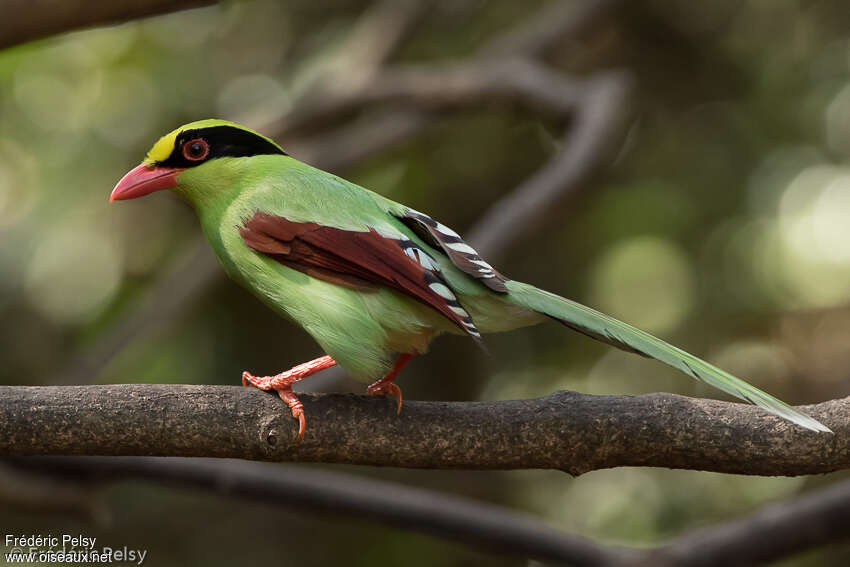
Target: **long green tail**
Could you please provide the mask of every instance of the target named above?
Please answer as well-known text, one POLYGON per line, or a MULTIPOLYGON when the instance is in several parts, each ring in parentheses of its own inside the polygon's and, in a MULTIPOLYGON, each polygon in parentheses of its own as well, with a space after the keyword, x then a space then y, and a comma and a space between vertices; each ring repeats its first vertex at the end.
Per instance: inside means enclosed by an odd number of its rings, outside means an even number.
POLYGON ((511 297, 515 303, 547 315, 579 332, 622 349, 661 361, 693 377, 732 395, 750 402, 798 425, 814 431, 831 432, 829 428, 778 399, 740 379, 692 355, 647 333, 611 317, 580 304, 521 282, 507 281, 507 286, 511 297))

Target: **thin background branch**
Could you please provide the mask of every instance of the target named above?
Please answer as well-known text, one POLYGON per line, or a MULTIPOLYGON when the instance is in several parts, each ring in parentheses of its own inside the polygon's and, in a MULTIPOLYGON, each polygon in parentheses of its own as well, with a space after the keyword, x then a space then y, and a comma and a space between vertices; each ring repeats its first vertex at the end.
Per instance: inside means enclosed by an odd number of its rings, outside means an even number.
POLYGON ((846 527, 850 519, 850 480, 794 498, 765 506, 752 514, 730 522, 687 533, 653 549, 640 549, 605 545, 556 531, 532 517, 492 505, 384 481, 378 482, 311 468, 306 475, 304 467, 206 459, 167 459, 144 457, 5 458, 5 467, 36 485, 83 484, 140 480, 252 500, 283 507, 370 519, 393 527, 419 531, 490 550, 580 566, 641 567, 676 567, 745 566, 763 563, 850 537, 846 527))
POLYGON ((19 462, 0 462, 0 500, 5 508, 21 509, 29 512, 70 515, 93 522, 101 522, 108 517, 108 508, 94 487, 76 482, 62 476, 34 475, 29 471, 21 468, 20 463, 30 460, 26 459, 19 462))
POLYGON ((633 563, 626 560, 627 565, 694 567, 703 567, 759 564, 786 557, 799 552, 850 538, 850 481, 841 483, 805 494, 797 498, 768 505, 751 515, 727 523, 696 531, 677 538, 665 546, 651 553, 642 561, 633 563))
POLYGON ((313 513, 343 514, 430 534, 476 546, 485 550, 577 565, 596 565, 612 563, 625 559, 628 555, 615 547, 600 546, 587 539, 557 531, 533 517, 493 505, 389 482, 369 480, 312 468, 207 459, 186 460, 124 457, 114 458, 52 458, 10 459, 10 465, 17 465, 21 471, 47 473, 47 477, 71 478, 101 483, 127 479, 151 481, 196 490, 207 490, 222 494, 313 513))

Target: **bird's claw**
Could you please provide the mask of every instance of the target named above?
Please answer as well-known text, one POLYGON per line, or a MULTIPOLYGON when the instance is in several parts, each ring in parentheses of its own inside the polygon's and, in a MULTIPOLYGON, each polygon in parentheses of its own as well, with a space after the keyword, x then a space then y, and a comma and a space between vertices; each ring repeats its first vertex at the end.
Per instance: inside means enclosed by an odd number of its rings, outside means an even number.
POLYGON ((397 403, 397 414, 401 414, 403 400, 401 388, 393 382, 386 382, 382 383, 379 381, 367 387, 367 394, 372 395, 395 396, 397 403))
POLYGON ((272 386, 271 382, 274 377, 259 377, 255 376, 249 372, 247 371, 242 373, 242 383, 243 387, 249 385, 265 391, 271 390, 272 386))
POLYGON ((299 422, 298 432, 295 438, 296 443, 302 441, 304 437, 306 429, 306 420, 303 405, 292 390, 291 383, 285 380, 281 375, 275 376, 258 377, 245 370, 242 375, 242 386, 252 386, 264 391, 275 390, 283 401, 291 408, 292 417, 299 422))
POLYGON ((299 407, 293 407, 291 408, 293 418, 298 420, 299 423, 298 432, 295 438, 296 443, 300 443, 303 439, 305 434, 306 426, 306 420, 305 415, 303 409, 299 402, 299 407))

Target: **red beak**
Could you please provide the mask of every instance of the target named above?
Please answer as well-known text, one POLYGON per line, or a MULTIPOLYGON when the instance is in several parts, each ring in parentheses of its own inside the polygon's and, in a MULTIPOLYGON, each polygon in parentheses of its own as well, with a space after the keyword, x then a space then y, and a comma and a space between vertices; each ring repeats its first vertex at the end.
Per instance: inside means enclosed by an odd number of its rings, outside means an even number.
POLYGON ((152 166, 142 163, 123 176, 111 193, 110 201, 131 199, 143 196, 159 190, 171 188, 177 185, 176 176, 184 169, 152 166))

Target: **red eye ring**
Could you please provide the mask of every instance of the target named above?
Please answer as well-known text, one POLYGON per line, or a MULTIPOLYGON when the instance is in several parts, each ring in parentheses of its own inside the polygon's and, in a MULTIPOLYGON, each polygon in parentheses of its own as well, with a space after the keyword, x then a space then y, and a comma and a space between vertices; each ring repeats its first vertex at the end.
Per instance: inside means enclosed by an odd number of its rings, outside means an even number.
POLYGON ((209 145, 205 140, 199 138, 186 141, 182 147, 182 154, 187 160, 194 161, 200 161, 206 158, 209 153, 209 145))

